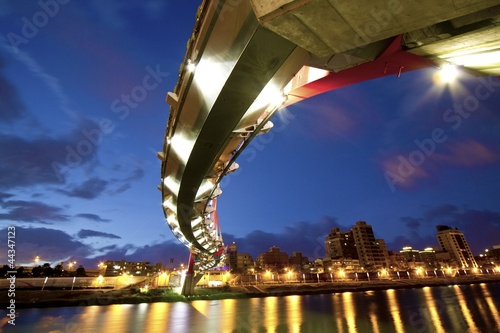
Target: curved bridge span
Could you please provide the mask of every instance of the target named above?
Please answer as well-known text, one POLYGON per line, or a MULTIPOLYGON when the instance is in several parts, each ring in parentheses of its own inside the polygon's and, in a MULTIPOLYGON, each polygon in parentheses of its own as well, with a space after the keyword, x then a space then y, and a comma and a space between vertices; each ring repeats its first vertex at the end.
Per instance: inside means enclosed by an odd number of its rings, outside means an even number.
POLYGON ((196 270, 207 270, 216 266, 224 259, 224 246, 216 212, 216 198, 222 193, 219 184, 224 176, 238 168, 236 159, 255 136, 269 131, 272 127, 270 119, 278 109, 328 90, 387 75, 400 75, 408 71, 431 66, 439 66, 445 62, 454 62, 477 74, 500 75, 499 63, 475 65, 467 56, 488 51, 497 52, 500 48, 500 7, 496 1, 456 0, 438 4, 431 0, 421 0, 419 4, 377 0, 345 3, 331 0, 290 1, 242 0, 205 0, 199 7, 193 32, 188 42, 186 55, 181 65, 177 84, 172 92, 167 95, 170 111, 163 148, 157 155, 162 160, 160 189, 167 223, 173 233, 191 252, 196 270), (366 31, 370 27, 374 32, 370 34, 366 31))

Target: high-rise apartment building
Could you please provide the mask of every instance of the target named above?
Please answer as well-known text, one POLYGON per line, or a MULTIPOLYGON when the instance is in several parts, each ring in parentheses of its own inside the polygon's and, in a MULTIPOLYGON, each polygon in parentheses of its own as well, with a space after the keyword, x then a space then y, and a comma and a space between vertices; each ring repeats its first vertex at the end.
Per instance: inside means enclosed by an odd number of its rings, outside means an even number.
POLYGON ((448 226, 439 225, 435 227, 438 230, 437 239, 442 250, 448 252, 450 255, 451 259, 455 261, 458 266, 462 268, 473 268, 478 266, 470 249, 462 232, 457 228, 453 229, 448 226))
POLYGON ((332 259, 343 258, 358 259, 358 255, 352 231, 345 232, 341 232, 338 228, 332 228, 330 233, 325 238, 325 245, 326 255, 332 259))
POLYGON ((421 251, 419 251, 421 261, 425 264, 426 268, 430 269, 434 269, 438 268, 438 264, 435 251, 432 247, 428 247, 421 251))
POLYGON ((226 250, 227 252, 226 260, 226 264, 228 265, 230 271, 236 271, 237 269, 238 257, 237 244, 234 242, 228 245, 226 250))
POLYGON ((273 245, 268 252, 263 253, 258 256, 256 261, 258 266, 263 269, 267 269, 276 268, 281 269, 289 266, 289 257, 287 253, 281 252, 279 248, 273 245))
POLYGON ((237 244, 234 242, 227 246, 226 252, 227 250, 226 262, 231 272, 245 272, 249 269, 254 268, 254 263, 253 259, 251 255, 247 253, 238 253, 238 249, 237 244))
POLYGON ((386 252, 385 241, 381 245, 381 240, 377 240, 375 237, 371 226, 364 221, 358 221, 355 226, 351 229, 356 247, 359 261, 362 267, 371 268, 379 268, 386 267, 388 255, 384 253, 384 248, 386 252))

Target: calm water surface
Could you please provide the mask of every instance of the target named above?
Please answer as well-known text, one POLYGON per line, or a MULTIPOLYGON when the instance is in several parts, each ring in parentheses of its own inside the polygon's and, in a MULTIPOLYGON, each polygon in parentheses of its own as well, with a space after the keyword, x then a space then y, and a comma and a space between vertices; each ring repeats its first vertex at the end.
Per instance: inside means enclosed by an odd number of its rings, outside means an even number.
POLYGON ((179 333, 197 332, 230 332, 347 332, 377 333, 396 332, 483 332, 487 333, 500 332, 500 283, 415 289, 340 293, 323 295, 271 297, 235 300, 195 301, 188 303, 162 303, 35 309, 21 309, 16 320, 16 326, 7 325, 3 327, 3 332, 171 332, 179 333))

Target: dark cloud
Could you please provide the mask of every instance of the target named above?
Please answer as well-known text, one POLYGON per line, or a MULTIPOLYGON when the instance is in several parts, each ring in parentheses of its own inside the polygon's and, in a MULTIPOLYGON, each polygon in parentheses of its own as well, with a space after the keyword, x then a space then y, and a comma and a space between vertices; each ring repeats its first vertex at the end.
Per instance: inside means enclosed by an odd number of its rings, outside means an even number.
POLYGON ((78 238, 84 239, 86 238, 93 237, 97 237, 115 239, 121 239, 121 237, 110 233, 106 233, 92 230, 85 229, 81 229, 77 234, 78 238))
POLYGON ((139 167, 136 167, 131 173, 129 177, 125 180, 128 181, 133 181, 142 179, 145 173, 143 169, 139 167))
POLYGON ((125 256, 125 259, 129 261, 139 261, 144 260, 149 261, 153 263, 161 262, 165 264, 169 263, 170 258, 174 258, 177 262, 181 261, 182 262, 187 263, 189 258, 189 252, 186 247, 175 240, 168 240, 168 241, 156 244, 147 245, 137 248, 134 252, 130 254, 125 256))
POLYGON ((111 192, 114 194, 117 194, 122 193, 129 189, 131 186, 131 184, 129 183, 125 183, 123 184, 119 187, 111 192))
POLYGON ((12 200, 1 203, 1 207, 7 211, 7 213, 0 214, 0 220, 7 220, 20 222, 41 223, 49 224, 49 222, 58 221, 69 221, 69 216, 62 213, 62 208, 48 205, 41 202, 33 201, 12 200))
POLYGON ((99 215, 87 213, 81 213, 74 216, 90 220, 97 222, 109 222, 112 220, 108 219, 104 219, 99 216, 99 215))
POLYGON ((8 193, 4 193, 0 192, 0 203, 1 203, 6 199, 8 199, 14 196, 14 195, 8 193))
POLYGON ((19 187, 32 187, 38 184, 65 184, 65 174, 71 169, 80 167, 93 160, 97 152, 97 146, 92 143, 85 134, 99 127, 95 122, 85 119, 81 119, 71 133, 58 138, 46 137, 39 137, 28 140, 20 137, 7 134, 0 134, 0 147, 2 147, 2 158, 0 162, 0 189, 9 189, 19 187))
POLYGON ((77 186, 72 187, 70 190, 56 190, 59 192, 66 195, 71 197, 75 197, 85 199, 93 199, 97 197, 103 193, 107 189, 108 182, 99 178, 95 177, 77 186))
POLYGON ((243 237, 239 237, 229 234, 224 234, 223 237, 226 244, 236 242, 238 246, 238 252, 245 253, 249 253, 256 259, 257 255, 268 251, 270 247, 275 246, 279 247, 282 251, 292 255, 293 252, 300 252, 311 259, 315 258, 326 257, 326 252, 324 246, 325 236, 330 233, 332 228, 337 227, 346 232, 350 227, 343 226, 337 223, 335 218, 326 216, 318 223, 303 221, 294 223, 284 228, 283 232, 277 233, 271 233, 259 230, 254 231, 243 237))
POLYGON ((494 245, 500 245, 500 212, 495 212, 487 210, 478 210, 469 209, 461 211, 455 215, 455 224, 450 226, 456 226, 463 232, 468 243, 474 253, 478 253, 494 245))
MULTIPOLYGON (((126 191, 131 188, 131 182, 142 179, 145 173, 143 169, 141 167, 137 167, 132 170, 132 171, 126 178, 122 180, 118 179, 113 179, 112 182, 113 184, 117 184, 118 186, 119 187, 110 191, 111 194, 117 194, 122 193, 126 191)), ((116 172, 124 172, 125 170, 121 166, 117 166, 116 165, 112 168, 116 172)))
MULTIPOLYGON (((189 256, 189 252, 186 247, 174 240, 170 240, 160 243, 139 247, 129 244, 122 246, 111 244, 95 250, 92 246, 83 243, 79 240, 63 231, 46 228, 30 228, 16 227, 16 261, 19 265, 24 264, 32 264, 36 256, 40 257, 40 264, 47 262, 55 264, 68 259, 75 260, 80 264, 87 268, 93 268, 99 261, 108 260, 147 261, 154 263, 161 262, 166 265, 172 257, 176 266, 181 262, 187 263, 189 256), (94 257, 96 253, 100 253, 99 257, 94 257)), ((119 238, 118 236, 84 229, 77 234, 82 234, 87 237, 105 237, 113 239, 119 238), (86 236, 86 235, 94 234, 94 236, 86 236)), ((7 263, 6 251, 0 252, 0 262, 7 263)), ((0 233, 7 235, 7 228, 0 229, 0 233)))
POLYGON ((462 208, 449 204, 445 204, 434 207, 429 207, 422 213, 423 217, 403 217, 402 220, 410 230, 399 236, 389 243, 395 249, 399 249, 403 246, 409 245, 415 248, 421 248, 425 246, 431 246, 428 244, 432 239, 435 244, 434 246, 438 245, 435 236, 422 236, 415 231, 418 227, 425 226, 425 232, 421 227, 422 234, 427 234, 431 233, 437 236, 437 231, 435 227, 438 225, 445 225, 454 228, 458 228, 464 235, 473 253, 477 253, 494 245, 500 245, 500 212, 462 208))
POLYGON ((20 100, 16 90, 12 84, 5 78, 2 72, 4 65, 3 61, 0 57, 0 118, 0 122, 7 123, 12 123, 17 120, 21 118, 25 115, 25 108, 23 104, 20 100))
POLYGON ((112 245, 110 245, 97 249, 97 251, 102 252, 108 252, 113 251, 118 249, 118 245, 114 244, 112 245))
POLYGON ((121 247, 114 245, 110 245, 97 250, 103 254, 91 260, 90 265, 94 265, 96 261, 114 260, 137 261, 148 261, 154 264, 158 262, 162 262, 164 266, 169 267, 170 259, 174 260, 173 265, 177 266, 182 262, 187 264, 189 257, 189 252, 186 247, 175 240, 170 240, 160 243, 138 247, 129 244, 121 247))
POLYGON ((408 228, 411 229, 417 229, 419 228, 422 221, 422 219, 406 216, 407 217, 402 217, 400 220, 404 223, 405 223, 408 228))
MULTIPOLYGON (((69 257, 74 258, 82 258, 91 255, 91 249, 87 246, 74 238, 63 231, 45 228, 30 228, 16 227, 16 262, 20 264, 23 263, 33 263, 35 256, 40 256, 41 263, 48 262, 57 262, 69 257)), ((6 262, 6 251, 0 252, 0 262, 6 262)), ((0 232, 6 236, 7 230, 3 228, 0 232)))
POLYGON ((388 250, 393 250, 399 252, 402 248, 406 246, 410 246, 415 249, 422 250, 428 247, 433 247, 433 248, 438 246, 437 238, 431 235, 427 235, 421 236, 418 232, 412 231, 407 235, 401 235, 394 238, 393 240, 386 243, 388 250))
POLYGON ((454 205, 448 204, 445 204, 431 208, 428 209, 424 214, 424 218, 427 222, 432 223, 436 221, 448 220, 449 219, 454 217, 456 212, 458 212, 458 207, 454 205))

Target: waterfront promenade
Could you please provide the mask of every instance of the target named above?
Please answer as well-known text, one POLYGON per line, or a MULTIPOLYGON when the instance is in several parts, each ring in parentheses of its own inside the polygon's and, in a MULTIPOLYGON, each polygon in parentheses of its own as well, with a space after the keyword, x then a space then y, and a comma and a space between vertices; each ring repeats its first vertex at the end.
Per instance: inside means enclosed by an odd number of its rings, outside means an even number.
MULTIPOLYGON (((168 288, 151 289, 145 292, 133 287, 122 289, 97 289, 93 288, 73 290, 68 289, 46 290, 20 289, 16 291, 16 308, 54 307, 63 306, 77 306, 148 303, 157 302, 169 302, 220 299, 296 295, 319 294, 325 294, 362 291, 368 293, 375 290, 414 288, 454 285, 489 283, 500 283, 500 275, 484 275, 482 276, 465 276, 449 278, 432 278, 362 281, 338 281, 334 282, 306 283, 258 284, 251 285, 229 286, 215 288, 199 287, 195 289, 195 295, 187 298, 178 294, 175 290, 168 288)), ((6 306, 5 300, 1 297, 0 306, 6 306)))

